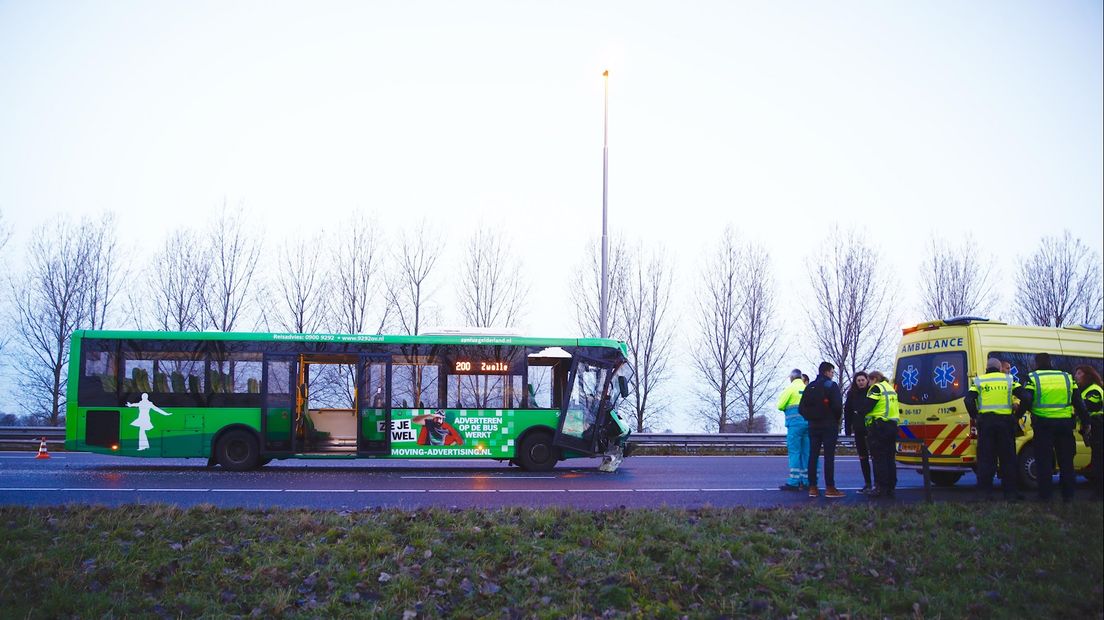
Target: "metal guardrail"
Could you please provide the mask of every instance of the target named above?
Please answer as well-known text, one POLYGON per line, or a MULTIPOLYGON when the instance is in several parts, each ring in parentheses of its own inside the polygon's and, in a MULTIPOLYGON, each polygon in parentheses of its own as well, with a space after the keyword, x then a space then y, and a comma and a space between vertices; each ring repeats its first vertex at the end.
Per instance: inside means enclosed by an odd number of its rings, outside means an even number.
POLYGON ((48 442, 59 443, 65 440, 65 428, 49 426, 2 426, 0 430, 0 443, 10 444, 15 443, 38 444, 44 437, 48 442))
MULTIPOLYGON (((642 447, 669 447, 731 449, 784 449, 786 445, 786 435, 767 433, 724 433, 702 434, 646 433, 633 433, 629 439, 629 444, 636 444, 642 447)), ((837 446, 853 447, 854 443, 851 437, 841 436, 838 440, 837 446)))

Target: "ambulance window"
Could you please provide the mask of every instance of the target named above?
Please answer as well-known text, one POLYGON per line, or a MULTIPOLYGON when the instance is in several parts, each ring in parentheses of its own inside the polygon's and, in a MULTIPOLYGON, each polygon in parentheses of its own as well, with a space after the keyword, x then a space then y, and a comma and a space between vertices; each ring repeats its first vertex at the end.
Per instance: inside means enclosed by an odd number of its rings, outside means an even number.
POLYGON ((904 404, 920 405, 929 404, 944 404, 963 397, 967 390, 967 363, 965 351, 955 351, 943 353, 932 353, 903 357, 898 360, 894 379, 900 402, 904 404))

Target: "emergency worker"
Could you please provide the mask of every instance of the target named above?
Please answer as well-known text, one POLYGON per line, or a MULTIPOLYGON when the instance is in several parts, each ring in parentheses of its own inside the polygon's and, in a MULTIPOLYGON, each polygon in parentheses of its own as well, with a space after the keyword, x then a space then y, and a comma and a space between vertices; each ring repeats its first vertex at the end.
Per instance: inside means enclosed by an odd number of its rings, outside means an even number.
POLYGON ((1005 499, 1013 501, 1022 499, 1016 488, 1016 463, 1015 438, 1018 418, 1013 416, 1013 397, 1016 386, 1011 375, 1002 371, 1001 361, 991 357, 987 362, 986 372, 972 380, 965 401, 965 406, 977 430, 977 457, 978 461, 977 480, 978 489, 987 495, 992 492, 993 478, 999 460, 1003 494, 1005 499))
POLYGON ((870 456, 866 431, 865 416, 873 403, 866 397, 869 386, 869 377, 865 371, 858 371, 853 377, 844 402, 844 432, 846 436, 854 436, 854 441, 864 481, 864 487, 858 493, 865 494, 872 490, 870 456))
POLYGON ((871 401, 870 408, 865 417, 865 423, 872 463, 874 483, 874 489, 867 493, 867 497, 895 497, 896 475, 895 450, 898 431, 899 407, 897 392, 880 371, 869 372, 870 386, 867 392, 867 399, 871 401))
POLYGON ((1032 414, 1031 422, 1034 435, 1033 442, 1038 481, 1038 497, 1041 502, 1049 501, 1052 494, 1052 482, 1053 465, 1056 459, 1059 468, 1061 494, 1065 502, 1072 502, 1075 492, 1075 473, 1073 464, 1076 447, 1074 437, 1074 414, 1084 417, 1084 407, 1079 390, 1075 389, 1073 378, 1066 372, 1054 369, 1049 354, 1044 352, 1035 356, 1036 371, 1029 373, 1019 393, 1021 399, 1020 414, 1030 410, 1032 414))
POLYGON ((1101 499, 1104 495, 1104 467, 1102 451, 1104 444, 1104 430, 1101 425, 1104 420, 1104 384, 1099 373, 1091 366, 1084 365, 1075 369, 1074 378, 1077 383, 1089 420, 1088 426, 1082 425, 1082 434, 1085 435, 1091 451, 1091 476, 1093 488, 1093 495, 1095 499, 1101 499))
POLYGON ((805 386, 800 370, 794 368, 789 375, 790 382, 778 399, 777 409, 784 412, 787 435, 787 450, 789 470, 789 476, 785 484, 780 485, 780 490, 796 491, 808 486, 807 468, 809 453, 809 424, 799 413, 799 405, 805 386))

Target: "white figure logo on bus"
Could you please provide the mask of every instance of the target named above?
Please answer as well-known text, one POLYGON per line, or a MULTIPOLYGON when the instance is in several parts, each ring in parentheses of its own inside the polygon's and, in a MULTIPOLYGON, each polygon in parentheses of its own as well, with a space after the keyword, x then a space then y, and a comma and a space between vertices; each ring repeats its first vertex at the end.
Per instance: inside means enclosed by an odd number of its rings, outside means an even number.
POLYGON ((127 402, 126 407, 138 407, 138 415, 136 419, 131 425, 137 427, 139 430, 138 451, 149 449, 147 431, 154 429, 150 414, 151 409, 165 416, 173 415, 161 409, 152 403, 148 398, 148 393, 142 393, 140 401, 136 403, 127 402))

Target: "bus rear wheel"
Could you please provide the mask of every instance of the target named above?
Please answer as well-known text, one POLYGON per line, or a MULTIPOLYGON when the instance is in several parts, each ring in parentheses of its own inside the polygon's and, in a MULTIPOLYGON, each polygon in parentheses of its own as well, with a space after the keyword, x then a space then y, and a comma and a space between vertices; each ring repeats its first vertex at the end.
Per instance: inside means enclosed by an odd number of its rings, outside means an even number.
POLYGON ((215 460, 225 469, 232 471, 245 471, 253 469, 260 465, 259 447, 256 438, 252 433, 240 429, 229 431, 218 440, 215 450, 215 460))
POLYGON ((532 472, 543 472, 552 470, 560 459, 560 450, 552 444, 552 434, 545 432, 533 432, 526 436, 524 440, 520 443, 514 460, 522 469, 532 472))

